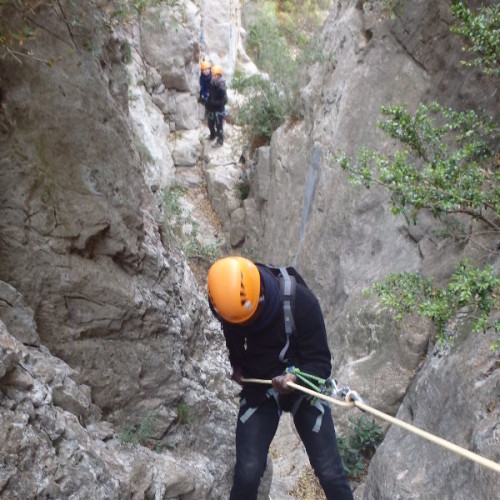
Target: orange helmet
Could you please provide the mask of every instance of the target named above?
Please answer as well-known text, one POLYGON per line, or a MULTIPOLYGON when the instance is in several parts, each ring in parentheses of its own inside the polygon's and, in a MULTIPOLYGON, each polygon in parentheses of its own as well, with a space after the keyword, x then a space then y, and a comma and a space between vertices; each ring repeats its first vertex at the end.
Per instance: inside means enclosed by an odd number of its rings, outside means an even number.
POLYGON ((246 258, 236 256, 223 258, 215 262, 211 267, 208 274, 208 291, 210 300, 217 313, 225 320, 230 323, 239 324, 243 323, 250 319, 257 309, 260 295, 260 275, 258 269, 254 263, 246 258))
POLYGON ((208 69, 210 69, 210 62, 206 60, 202 60, 201 63, 201 69, 202 71, 208 69))
POLYGON ((212 75, 217 75, 222 76, 222 70, 221 66, 217 65, 214 65, 211 70, 212 75))

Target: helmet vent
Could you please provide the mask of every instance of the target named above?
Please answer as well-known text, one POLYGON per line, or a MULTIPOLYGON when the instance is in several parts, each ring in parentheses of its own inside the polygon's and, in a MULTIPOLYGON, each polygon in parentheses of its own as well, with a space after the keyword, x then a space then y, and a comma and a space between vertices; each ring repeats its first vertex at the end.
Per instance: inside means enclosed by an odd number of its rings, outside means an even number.
POLYGON ((240 284, 240 297, 241 305, 244 306, 248 299, 245 289, 244 282, 244 277, 242 271, 240 274, 241 279, 240 284))

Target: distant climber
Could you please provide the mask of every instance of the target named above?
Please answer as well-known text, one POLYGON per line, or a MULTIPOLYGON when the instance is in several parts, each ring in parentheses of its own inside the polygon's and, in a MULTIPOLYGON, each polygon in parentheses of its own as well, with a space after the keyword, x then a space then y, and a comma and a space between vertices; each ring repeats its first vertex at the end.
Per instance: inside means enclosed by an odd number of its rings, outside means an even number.
POLYGON ((205 105, 208 100, 211 84, 211 65, 210 61, 204 59, 201 63, 200 77, 199 80, 200 86, 199 103, 205 105))
POLYGON ((217 139, 216 143, 213 147, 223 146, 224 138, 223 128, 226 114, 225 110, 225 106, 227 102, 227 98, 226 83, 222 75, 222 68, 218 65, 214 65, 211 69, 211 76, 212 76, 210 89, 206 106, 207 115, 210 134, 207 139, 213 141, 211 140, 217 139))
POLYGON ((262 475, 265 471, 269 446, 277 430, 281 411, 291 412, 295 426, 308 454, 310 461, 328 500, 352 500, 353 496, 338 449, 333 421, 329 405, 320 399, 314 399, 288 386, 287 381, 298 382, 295 373, 307 373, 316 378, 329 379, 331 371, 331 355, 328 345, 323 316, 318 300, 305 284, 296 278, 292 301, 289 294, 282 303, 281 283, 269 266, 258 264, 241 257, 227 257, 218 260, 211 267, 208 274, 208 290, 210 307, 222 326, 233 372, 232 378, 241 385, 240 406, 236 428, 236 462, 230 500, 255 500, 262 475), (287 302, 291 307, 294 325, 293 334, 288 335, 289 329, 285 325, 285 318, 290 318, 283 304, 287 302), (272 387, 244 382, 243 378, 272 379, 272 387))

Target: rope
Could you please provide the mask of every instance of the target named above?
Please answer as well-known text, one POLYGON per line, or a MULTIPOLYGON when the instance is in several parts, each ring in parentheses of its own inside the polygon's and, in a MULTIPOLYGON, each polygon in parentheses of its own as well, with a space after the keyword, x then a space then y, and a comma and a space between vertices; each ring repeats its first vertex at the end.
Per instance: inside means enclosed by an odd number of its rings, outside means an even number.
MULTIPOLYGON (((234 46, 233 35, 233 20, 235 16, 235 13, 233 5, 233 0, 230 0, 229 19, 229 38, 228 42, 229 46, 229 57, 230 69, 231 79, 234 74, 235 62, 235 54, 233 44, 234 46)), ((230 84, 232 82, 227 82, 230 84)))
POLYGON ((205 4, 205 0, 202 0, 201 5, 201 11, 200 34, 200 48, 202 52, 202 60, 205 59, 209 59, 208 48, 207 44, 206 43, 204 34, 205 22, 205 11, 206 13, 205 4))
POLYGON ((321 388, 326 388, 326 380, 320 377, 310 374, 303 372, 298 368, 290 367, 286 369, 287 373, 295 374, 298 379, 302 381, 315 391, 325 393, 321 388), (316 382, 316 386, 312 381, 316 382))
MULTIPOLYGON (((287 385, 308 394, 335 404, 339 406, 352 408, 356 407, 363 411, 370 413, 380 418, 398 426, 423 438, 484 466, 500 474, 500 464, 481 456, 421 429, 396 418, 390 416, 364 403, 359 396, 356 391, 349 390, 344 398, 348 401, 341 401, 292 382, 288 381, 287 385)), ((251 378, 243 378, 241 382, 264 384, 268 385, 272 384, 272 380, 257 379, 251 378)))

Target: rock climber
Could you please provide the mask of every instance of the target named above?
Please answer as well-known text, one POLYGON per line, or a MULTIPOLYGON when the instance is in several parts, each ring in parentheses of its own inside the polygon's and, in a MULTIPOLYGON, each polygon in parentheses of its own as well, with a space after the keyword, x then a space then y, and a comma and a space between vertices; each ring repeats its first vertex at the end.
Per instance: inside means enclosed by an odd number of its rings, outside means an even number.
POLYGON ((289 370, 292 366, 323 379, 329 379, 332 367, 323 316, 318 300, 308 287, 297 282, 292 305, 295 330, 288 345, 279 281, 266 265, 257 264, 243 257, 228 257, 217 260, 211 267, 208 274, 208 290, 210 307, 222 326, 233 372, 232 378, 242 386, 236 432, 236 461, 230 499, 235 500, 256 499, 261 478, 265 470, 269 446, 277 430, 281 412, 291 412, 296 429, 305 447, 311 464, 328 500, 352 500, 353 496, 338 449, 333 420, 328 402, 308 396, 288 386, 289 381, 297 383, 298 377, 289 370), (246 382, 242 378, 272 379, 272 387, 246 382), (288 347, 284 358, 284 345, 288 347))
POLYGON ((211 141, 217 138, 217 140, 213 147, 219 147, 223 145, 224 141, 224 135, 223 128, 226 114, 225 110, 225 106, 227 102, 227 98, 226 83, 222 75, 222 68, 218 64, 211 67, 211 85, 206 106, 207 115, 210 134, 208 138, 211 141))
POLYGON ((205 106, 208 99, 211 83, 211 65, 210 61, 204 59, 201 63, 200 68, 200 79, 199 77, 200 89, 199 97, 198 101, 205 106))

